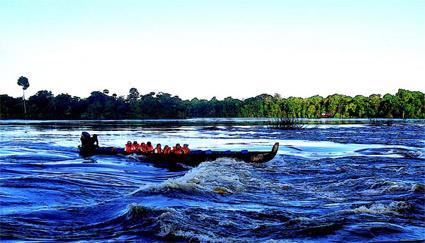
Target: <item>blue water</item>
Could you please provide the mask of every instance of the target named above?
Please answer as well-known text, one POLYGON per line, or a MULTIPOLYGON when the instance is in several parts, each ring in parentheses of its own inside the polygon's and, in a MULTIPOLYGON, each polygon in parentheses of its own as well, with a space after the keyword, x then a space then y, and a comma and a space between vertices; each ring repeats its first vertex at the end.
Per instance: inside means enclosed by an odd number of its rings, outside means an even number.
POLYGON ((0 236, 2 240, 77 240, 204 241, 234 241, 246 242, 274 240, 303 241, 344 241, 349 242, 368 241, 425 240, 425 122, 420 120, 412 121, 397 121, 391 126, 370 126, 363 120, 344 120, 334 125, 335 120, 316 121, 299 131, 282 131, 270 129, 254 119, 192 119, 180 121, 171 120, 153 121, 0 121, 0 236), (273 160, 263 164, 250 164, 230 159, 205 162, 195 168, 185 167, 178 169, 159 168, 131 157, 106 156, 80 157, 77 151, 81 130, 98 134, 102 146, 123 146, 127 140, 150 141, 163 144, 188 143, 192 149, 239 150, 244 149, 268 151, 275 142, 281 143, 279 153, 273 160))

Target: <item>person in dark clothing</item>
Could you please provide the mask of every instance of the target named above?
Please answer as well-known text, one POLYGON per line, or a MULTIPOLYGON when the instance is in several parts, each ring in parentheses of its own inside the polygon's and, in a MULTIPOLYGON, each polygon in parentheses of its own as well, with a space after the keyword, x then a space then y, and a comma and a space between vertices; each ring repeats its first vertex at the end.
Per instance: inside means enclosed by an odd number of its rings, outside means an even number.
POLYGON ((81 141, 81 149, 86 152, 90 152, 95 150, 95 149, 99 147, 99 144, 98 139, 96 134, 92 134, 94 135, 92 136, 87 132, 82 132, 80 139, 81 141))
POLYGON ((99 142, 97 136, 97 134, 93 134, 92 138, 90 139, 92 139, 92 143, 94 148, 98 148, 99 146, 99 142))
POLYGON ((91 138, 90 134, 87 132, 82 132, 80 139, 81 143, 81 147, 84 149, 89 147, 90 142, 91 138))

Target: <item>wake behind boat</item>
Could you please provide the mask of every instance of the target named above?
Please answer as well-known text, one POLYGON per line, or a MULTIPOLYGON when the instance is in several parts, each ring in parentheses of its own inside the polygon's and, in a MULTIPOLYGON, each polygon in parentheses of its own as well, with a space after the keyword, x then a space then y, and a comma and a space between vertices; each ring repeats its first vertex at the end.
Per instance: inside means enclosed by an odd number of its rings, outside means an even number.
MULTIPOLYGON (((124 148, 106 147, 99 147, 95 146, 90 142, 86 143, 82 137, 82 144, 79 148, 81 156, 106 155, 135 155, 139 160, 154 163, 160 165, 162 164, 167 165, 180 163, 191 166, 196 166, 205 161, 212 161, 221 158, 230 158, 243 161, 249 163, 263 163, 272 160, 276 155, 279 148, 279 143, 275 143, 270 151, 250 151, 246 150, 236 151, 230 151, 194 150, 187 154, 176 154, 172 153, 168 154, 158 153, 150 153, 136 152, 130 153, 125 151, 124 148)), ((94 134, 95 142, 97 143, 97 138, 94 134)))

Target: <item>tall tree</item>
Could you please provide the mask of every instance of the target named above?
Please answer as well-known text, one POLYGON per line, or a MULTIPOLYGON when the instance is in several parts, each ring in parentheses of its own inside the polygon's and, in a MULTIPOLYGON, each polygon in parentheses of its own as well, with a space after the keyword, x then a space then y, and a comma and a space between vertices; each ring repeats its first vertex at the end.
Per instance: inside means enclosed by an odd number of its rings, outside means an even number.
POLYGON ((17 84, 20 86, 22 86, 23 92, 23 100, 24 114, 26 114, 26 110, 25 97, 25 90, 30 86, 28 78, 27 78, 23 76, 22 76, 18 78, 17 84))
POLYGON ((129 94, 127 98, 130 101, 136 101, 139 97, 140 95, 137 89, 138 88, 133 88, 135 87, 131 88, 129 91, 129 94))

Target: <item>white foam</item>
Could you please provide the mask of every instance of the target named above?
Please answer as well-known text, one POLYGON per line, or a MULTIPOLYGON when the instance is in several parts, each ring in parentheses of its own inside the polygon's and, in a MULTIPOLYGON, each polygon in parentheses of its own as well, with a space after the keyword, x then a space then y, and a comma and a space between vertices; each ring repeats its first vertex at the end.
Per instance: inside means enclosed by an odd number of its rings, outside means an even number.
POLYGON ((184 176, 177 178, 171 178, 159 184, 145 186, 138 191, 149 192, 163 192, 175 190, 181 190, 185 192, 212 192, 217 193, 224 192, 224 194, 243 192, 246 184, 252 179, 252 174, 249 169, 244 167, 251 166, 245 163, 231 159, 224 158, 211 162, 205 162, 187 172, 184 176))
POLYGON ((401 201, 397 202, 393 202, 388 205, 380 204, 373 204, 368 207, 366 206, 361 206, 353 210, 353 212, 358 213, 379 214, 389 214, 400 215, 404 212, 412 209, 413 206, 406 202, 401 201))

